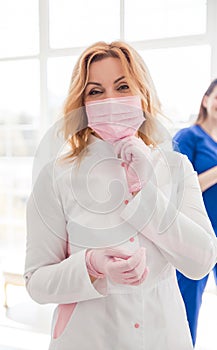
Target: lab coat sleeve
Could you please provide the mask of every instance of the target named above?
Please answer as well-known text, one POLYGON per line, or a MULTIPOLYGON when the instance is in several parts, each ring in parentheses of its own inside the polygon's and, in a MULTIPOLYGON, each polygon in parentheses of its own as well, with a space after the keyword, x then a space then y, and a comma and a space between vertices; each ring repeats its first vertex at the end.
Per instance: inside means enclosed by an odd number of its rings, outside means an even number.
POLYGON ((213 267, 217 260, 217 239, 213 230, 205 209, 199 184, 197 175, 187 157, 179 154, 175 152, 179 165, 177 173, 179 175, 171 181, 172 192, 175 188, 175 194, 166 196, 158 187, 154 181, 149 181, 127 206, 121 214, 121 217, 131 225, 135 231, 140 232, 160 249, 162 253, 171 264, 189 278, 194 279, 199 279, 206 275, 213 267))
POLYGON ((56 184, 53 178, 51 166, 49 163, 41 172, 27 203, 27 232, 26 253, 25 270, 24 277, 26 281, 26 287, 29 294, 36 302, 44 304, 45 303, 71 303, 91 299, 103 297, 103 294, 97 291, 91 282, 87 270, 85 260, 85 249, 68 256, 67 251, 67 241, 66 222, 64 213, 56 184))

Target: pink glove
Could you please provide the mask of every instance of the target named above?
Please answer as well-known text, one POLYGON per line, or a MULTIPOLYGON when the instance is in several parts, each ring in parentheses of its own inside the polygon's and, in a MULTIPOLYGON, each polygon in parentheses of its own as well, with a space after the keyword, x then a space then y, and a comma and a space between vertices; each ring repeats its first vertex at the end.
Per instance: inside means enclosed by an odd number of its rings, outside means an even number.
POLYGON ((127 252, 122 249, 106 248, 108 249, 95 249, 87 251, 86 256, 86 263, 89 274, 95 277, 99 278, 108 277, 114 282, 120 284, 134 285, 135 286, 141 284, 145 279, 147 275, 148 271, 146 265, 146 259, 145 248, 141 248, 131 255, 131 253, 127 252))
POLYGON ((143 186, 148 182, 150 175, 152 171, 151 160, 151 151, 145 144, 141 139, 134 136, 130 136, 132 137, 127 137, 113 143, 116 154, 123 159, 124 163, 123 162, 124 167, 125 167, 129 190, 131 193, 135 192, 140 191, 143 186))

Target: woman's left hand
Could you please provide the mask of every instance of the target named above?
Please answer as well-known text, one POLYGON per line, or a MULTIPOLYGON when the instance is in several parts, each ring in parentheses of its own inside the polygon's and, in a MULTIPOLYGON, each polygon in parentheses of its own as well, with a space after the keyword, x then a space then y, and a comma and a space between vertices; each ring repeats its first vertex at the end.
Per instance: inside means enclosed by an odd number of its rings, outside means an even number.
POLYGON ((151 172, 152 167, 151 158, 151 151, 147 145, 139 138, 135 136, 130 136, 132 137, 127 137, 115 142, 114 144, 114 148, 117 155, 118 156, 123 159, 123 165, 125 168, 128 184, 129 189, 130 193, 139 192, 143 186, 148 182, 151 172))

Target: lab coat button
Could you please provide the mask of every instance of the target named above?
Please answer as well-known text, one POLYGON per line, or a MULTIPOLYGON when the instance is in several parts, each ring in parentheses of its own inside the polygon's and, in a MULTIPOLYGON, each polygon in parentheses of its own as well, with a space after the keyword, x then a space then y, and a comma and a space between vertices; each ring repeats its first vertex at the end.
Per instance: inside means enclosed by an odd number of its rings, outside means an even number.
POLYGON ((121 166, 124 167, 125 165, 124 161, 123 163, 122 161, 121 166))
POLYGON ((134 242, 134 237, 132 237, 128 240, 131 242, 134 242))
POLYGON ((134 327, 137 328, 139 328, 141 326, 137 323, 135 323, 134 327))
POLYGON ((129 204, 129 200, 126 199, 124 202, 127 206, 128 202, 129 204))

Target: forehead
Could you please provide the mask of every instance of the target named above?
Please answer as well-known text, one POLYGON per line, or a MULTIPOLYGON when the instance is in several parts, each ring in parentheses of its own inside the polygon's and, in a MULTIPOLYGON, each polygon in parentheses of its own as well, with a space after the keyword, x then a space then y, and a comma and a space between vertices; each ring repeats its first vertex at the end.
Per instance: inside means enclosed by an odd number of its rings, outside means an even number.
POLYGON ((89 73, 89 77, 88 81, 91 81, 103 83, 105 81, 110 81, 112 82, 119 77, 124 76, 124 70, 122 66, 121 62, 119 58, 109 57, 103 59, 99 61, 94 62, 90 64, 89 73))

